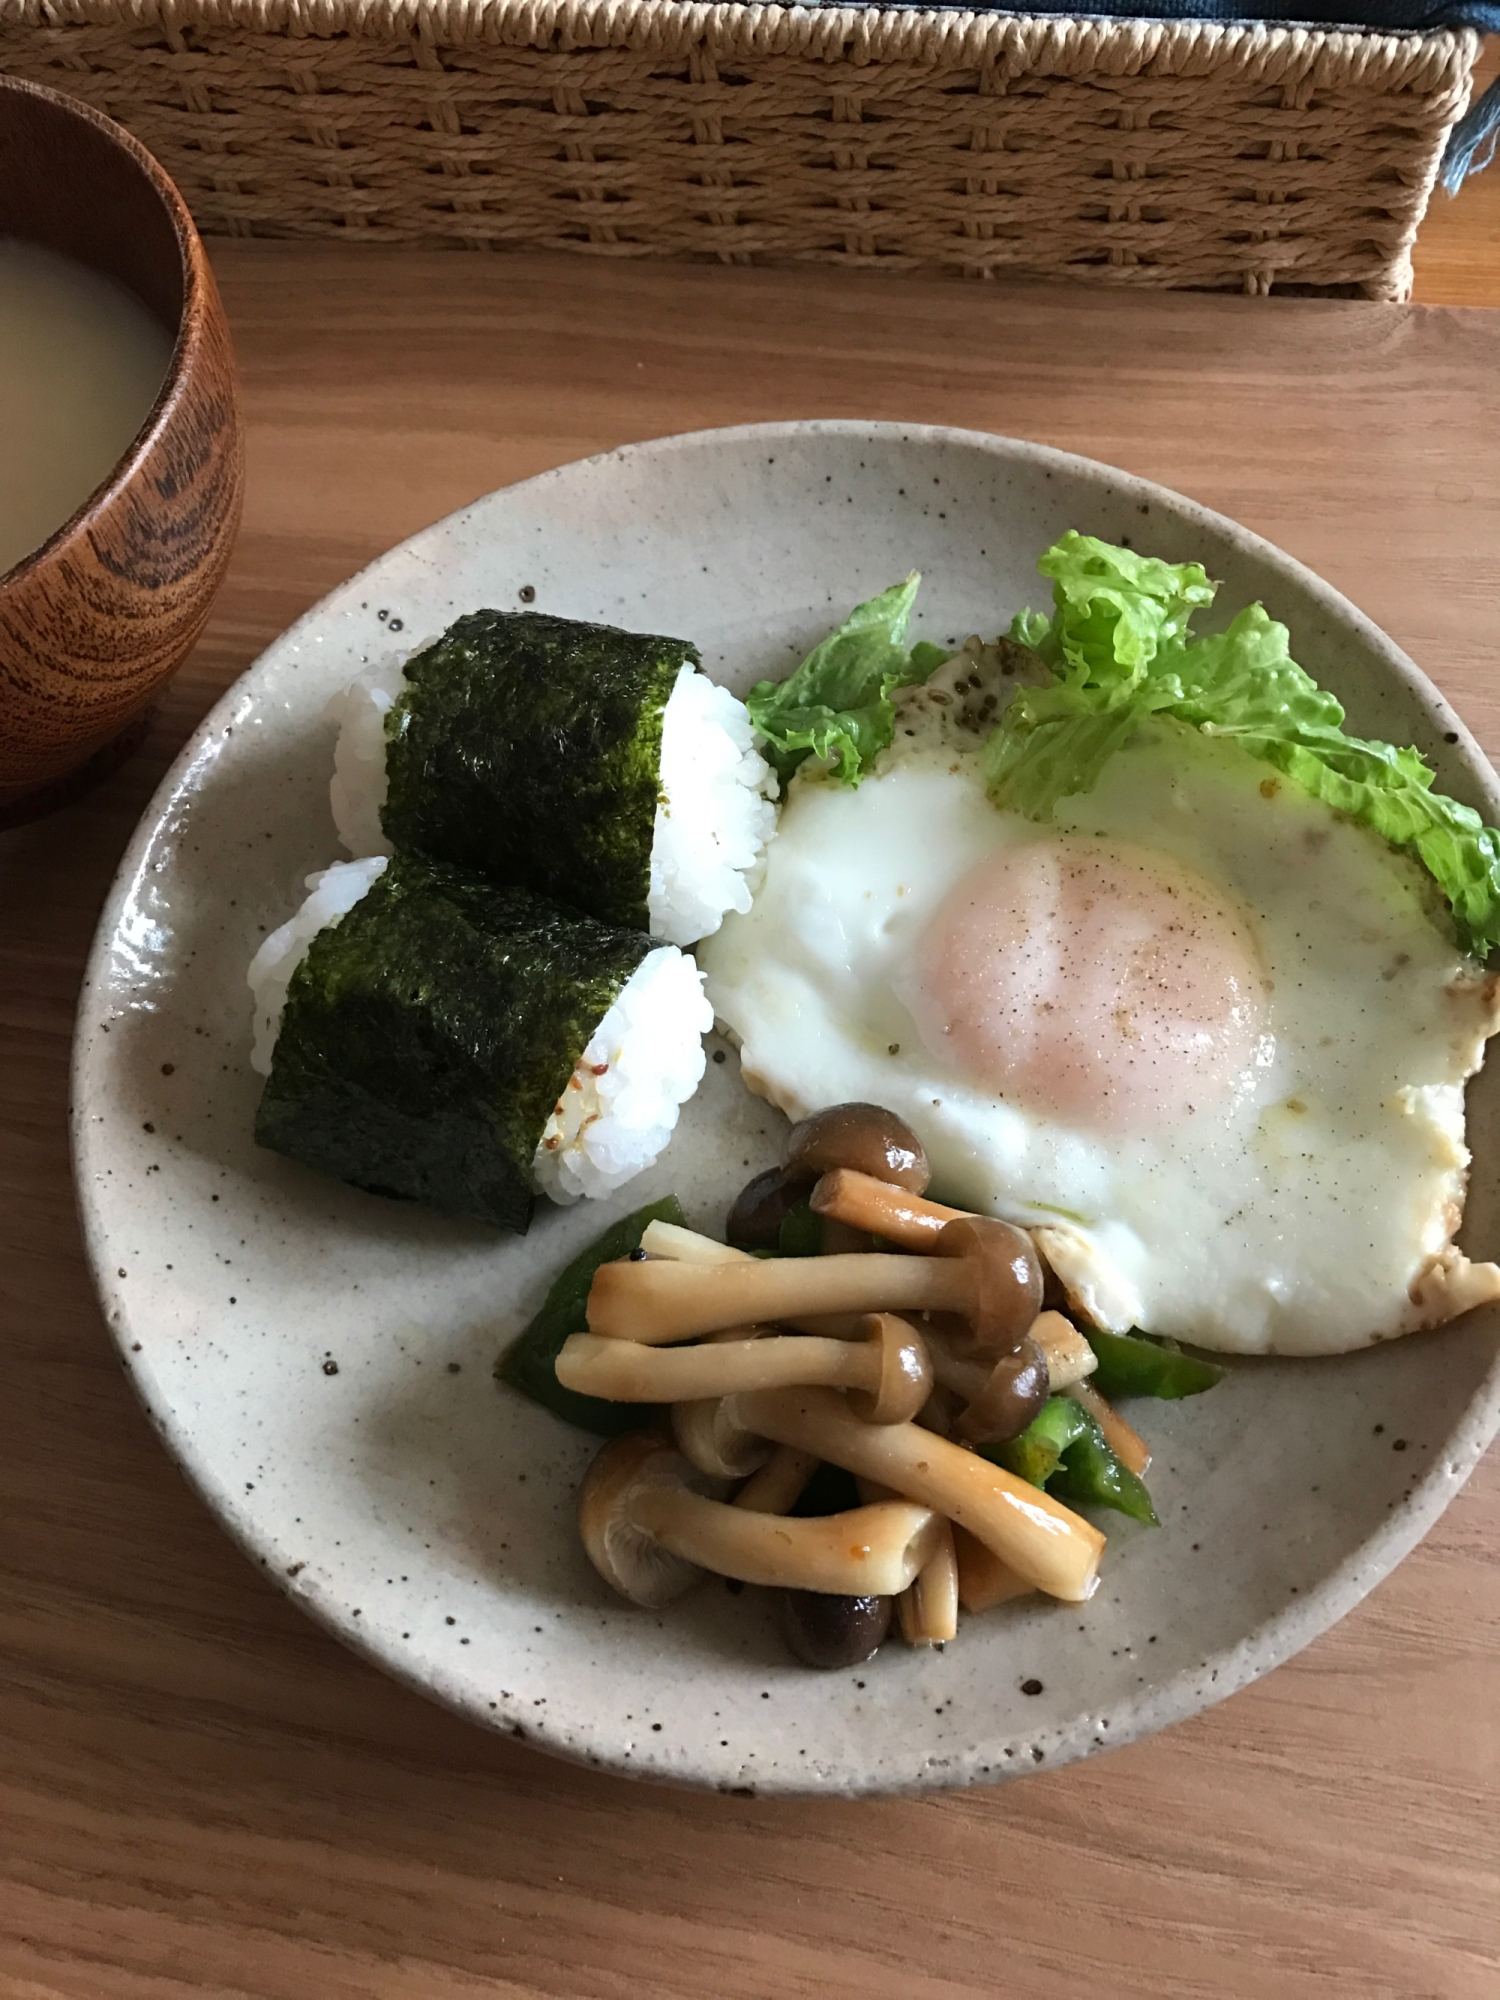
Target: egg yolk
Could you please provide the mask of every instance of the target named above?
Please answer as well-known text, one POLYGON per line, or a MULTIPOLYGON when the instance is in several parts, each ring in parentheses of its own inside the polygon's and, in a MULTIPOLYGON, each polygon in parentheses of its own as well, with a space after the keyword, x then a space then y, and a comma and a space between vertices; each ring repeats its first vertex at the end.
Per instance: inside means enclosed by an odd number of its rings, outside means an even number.
POLYGON ((966 1080, 1079 1128, 1141 1132, 1171 1125, 1228 1098, 1255 1054, 1265 1017, 1267 984, 1250 912, 1201 874, 1164 854, 1141 847, 1056 835, 996 851, 978 864, 951 890, 921 936, 905 1001, 929 1050, 966 1080))

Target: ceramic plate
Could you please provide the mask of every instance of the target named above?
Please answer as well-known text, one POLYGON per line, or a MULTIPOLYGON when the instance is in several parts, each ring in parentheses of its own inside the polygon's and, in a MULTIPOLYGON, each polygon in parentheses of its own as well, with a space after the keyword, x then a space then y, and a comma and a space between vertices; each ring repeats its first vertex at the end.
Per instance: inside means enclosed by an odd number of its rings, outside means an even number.
MULTIPOLYGON (((1500 821, 1494 777, 1460 722, 1391 642, 1308 571, 1224 519, 1112 469, 1022 443, 948 430, 814 422, 691 435, 624 449, 496 493, 420 534, 327 598, 231 687, 183 751, 136 833, 106 908, 80 1004, 75 1073, 76 1170, 87 1239, 107 1318, 153 1424, 230 1532, 303 1608, 384 1668, 478 1722, 594 1765, 733 1791, 875 1792, 995 1780, 1125 1741, 1193 1712, 1284 1659, 1349 1609, 1416 1541, 1454 1494, 1497 1426, 1497 1315, 1344 1359, 1239 1365, 1208 1398, 1146 1407, 1160 1531, 1112 1520, 1102 1587, 1090 1606, 1015 1605, 974 1620, 941 1652, 889 1646, 864 1668, 820 1676, 788 1662, 762 1596, 714 1581, 662 1616, 615 1600, 585 1562, 573 1528, 574 1491, 595 1444, 491 1380, 495 1355, 533 1312, 558 1266, 617 1213, 676 1189, 695 1224, 716 1231, 739 1184, 776 1156, 782 1119, 742 1090, 733 1055, 714 1061, 666 1156, 612 1203, 541 1212, 525 1239, 509 1239, 344 1188, 254 1147, 247 961, 301 897, 303 876, 340 856, 328 808, 329 696, 372 658, 436 633, 461 611, 517 605, 693 637, 710 671, 736 688, 789 667, 850 605, 918 566, 925 574, 919 637, 990 633, 1042 593, 1035 557, 1068 526, 1207 565, 1229 608, 1261 596, 1361 732, 1418 744, 1447 788, 1500 821)), ((1471 1106, 1476 1168, 1468 1232, 1483 1253, 1500 1243, 1495 1092, 1479 1085, 1471 1106)))

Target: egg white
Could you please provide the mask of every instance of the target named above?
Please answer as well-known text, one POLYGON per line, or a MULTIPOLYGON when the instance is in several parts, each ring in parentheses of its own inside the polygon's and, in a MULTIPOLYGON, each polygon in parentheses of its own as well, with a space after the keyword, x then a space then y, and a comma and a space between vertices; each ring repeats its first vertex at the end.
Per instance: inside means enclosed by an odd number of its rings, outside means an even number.
POLYGON ((1038 836, 1035 825, 988 803, 969 736, 931 705, 910 709, 891 751, 855 790, 810 773, 792 782, 753 908, 699 948, 711 1003, 740 1047, 745 1081, 795 1119, 840 1100, 878 1101, 907 1119, 927 1146, 942 1198, 1032 1226, 1079 1308, 1100 1326, 1146 1329, 1224 1352, 1314 1354, 1347 1351, 1442 1319, 1500 1290, 1500 1270, 1468 1263, 1452 1248, 1465 1190, 1464 1088, 1496 1026, 1496 985, 1457 950, 1425 873, 1234 747, 1169 723, 1149 726, 1109 762, 1095 791, 1061 803, 1055 828, 1155 849, 1197 870, 1250 911, 1271 982, 1265 1030, 1227 1099, 1152 1134, 1084 1131, 977 1087, 925 1047, 903 1002, 920 933, 955 882, 990 851, 1038 836))

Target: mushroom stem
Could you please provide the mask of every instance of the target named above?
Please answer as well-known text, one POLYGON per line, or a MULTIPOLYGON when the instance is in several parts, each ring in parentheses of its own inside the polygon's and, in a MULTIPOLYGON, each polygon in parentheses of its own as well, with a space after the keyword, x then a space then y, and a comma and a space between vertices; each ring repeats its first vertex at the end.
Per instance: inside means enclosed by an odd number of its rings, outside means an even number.
POLYGON ((743 1479, 761 1469, 772 1454, 773 1446, 739 1426, 723 1397, 680 1401, 672 1405, 670 1416, 673 1439, 685 1458, 701 1472, 713 1478, 743 1479))
MULTIPOLYGON (((642 1234, 641 1245, 649 1257, 665 1261, 703 1265, 759 1262, 748 1252, 667 1222, 653 1221, 642 1234)), ((800 1315, 785 1322, 807 1333, 840 1339, 852 1339, 858 1336, 859 1314, 846 1313, 816 1317, 800 1315)))
POLYGON ((1146 1442, 1113 1406, 1087 1382, 1080 1380, 1071 1384, 1067 1391, 1097 1422, 1107 1445, 1128 1469, 1139 1477, 1150 1467, 1152 1453, 1146 1442))
POLYGON ((629 1500, 631 1525, 677 1557, 707 1570, 755 1584, 854 1596, 897 1595, 908 1586, 929 1559, 942 1530, 937 1516, 924 1506, 895 1500, 823 1517, 789 1518, 751 1512, 680 1489, 657 1485, 643 1488, 629 1500))
POLYGON ((809 1197, 813 1212, 894 1243, 907 1250, 936 1254, 936 1239, 944 1224, 969 1213, 939 1204, 855 1170, 841 1167, 823 1175, 809 1197))
MULTIPOLYGON (((983 1547, 944 1519, 945 1532, 923 1570, 896 1602, 896 1615, 904 1639, 912 1646, 944 1644, 957 1637, 959 1594, 956 1538, 961 1535, 975 1547, 983 1547)), ((855 1481, 861 1500, 868 1504, 897 1497, 887 1486, 862 1476, 855 1481)), ((987 1550, 981 1550, 988 1562, 999 1563, 987 1550)))
POLYGON ((751 1477, 734 1497, 732 1505, 754 1512, 775 1515, 786 1515, 797 1502, 808 1485, 820 1462, 816 1455, 791 1446, 776 1446, 770 1460, 751 1477))
POLYGON ((554 1367, 563 1388, 623 1403, 677 1403, 719 1398, 742 1391, 818 1384, 860 1392, 868 1398, 871 1422, 907 1421, 926 1400, 933 1380, 921 1336, 898 1319, 871 1315, 866 1338, 854 1343, 796 1334, 714 1342, 710 1344, 664 1348, 591 1334, 573 1334, 563 1342, 554 1367))
POLYGON ((1105 1536, 1045 1493, 914 1423, 879 1426, 863 1423, 833 1389, 757 1391, 737 1399, 736 1414, 746 1427, 779 1443, 797 1446, 933 1508, 969 1530, 1031 1585, 1065 1601, 1084 1602, 1093 1592, 1105 1536))
POLYGON ((588 1301, 588 1329, 596 1335, 654 1345, 674 1343, 749 1321, 793 1319, 806 1315, 943 1310, 967 1312, 976 1305, 978 1257, 925 1257, 871 1253, 761 1260, 748 1258, 733 1270, 657 1259, 605 1263, 596 1271, 588 1301))
POLYGON ((907 1590, 897 1600, 896 1610, 903 1637, 912 1646, 944 1644, 956 1638, 958 1626, 958 1577, 954 1529, 945 1519, 942 1533, 929 1559, 907 1590))
POLYGON ((958 1597, 963 1608, 970 1613, 979 1613, 1001 1603, 1030 1593, 1031 1586, 1014 1572, 1006 1563, 982 1542, 962 1528, 954 1528, 958 1597))
POLYGON ((1043 1352, 1048 1364, 1049 1385, 1053 1394, 1069 1390, 1097 1368, 1097 1357, 1086 1339, 1063 1314, 1051 1309, 1041 1312, 1029 1330, 1029 1336, 1043 1352))
POLYGON ((660 1220, 653 1220, 642 1233, 640 1246, 650 1257, 676 1262, 708 1265, 757 1262, 751 1253, 685 1228, 660 1220))

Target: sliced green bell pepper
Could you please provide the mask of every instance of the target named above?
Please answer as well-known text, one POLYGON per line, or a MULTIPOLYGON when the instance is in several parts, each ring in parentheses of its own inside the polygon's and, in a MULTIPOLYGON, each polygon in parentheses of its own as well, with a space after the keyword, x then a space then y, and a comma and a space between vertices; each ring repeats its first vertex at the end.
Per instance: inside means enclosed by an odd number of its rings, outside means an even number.
POLYGON ((1053 1395, 1023 1433, 1005 1443, 978 1447, 979 1455, 1062 1499, 1109 1507, 1152 1525, 1159 1525, 1146 1485, 1112 1453, 1095 1419, 1069 1395, 1053 1395))
POLYGON ((1198 1394, 1218 1384, 1225 1372, 1223 1368, 1146 1339, 1089 1329, 1086 1336, 1098 1359, 1098 1368, 1091 1379, 1094 1387, 1108 1399, 1136 1394, 1170 1400, 1198 1394))
POLYGON ((576 1426, 608 1437, 663 1422, 663 1413, 658 1406, 615 1402, 566 1389, 556 1380, 555 1361, 563 1343, 571 1334, 587 1331, 586 1304, 595 1273, 602 1264, 624 1258, 637 1248, 648 1224, 658 1220, 685 1227, 685 1216, 676 1196, 668 1196, 638 1210, 615 1223, 565 1267, 554 1282, 538 1314, 497 1360, 495 1376, 576 1426))
POLYGON ((1111 1508, 1151 1526, 1160 1525, 1149 1492, 1141 1479, 1127 1468, 1108 1446, 1096 1421, 1085 1412, 1085 1431, 1063 1452, 1060 1466, 1049 1481, 1047 1490, 1058 1498, 1111 1508))
POLYGON ((1054 1395, 1046 1402, 1027 1428, 1015 1437, 1002 1443, 977 1447, 979 1455, 1041 1488, 1059 1467, 1062 1453, 1083 1435, 1090 1420, 1077 1401, 1064 1395, 1054 1395))

